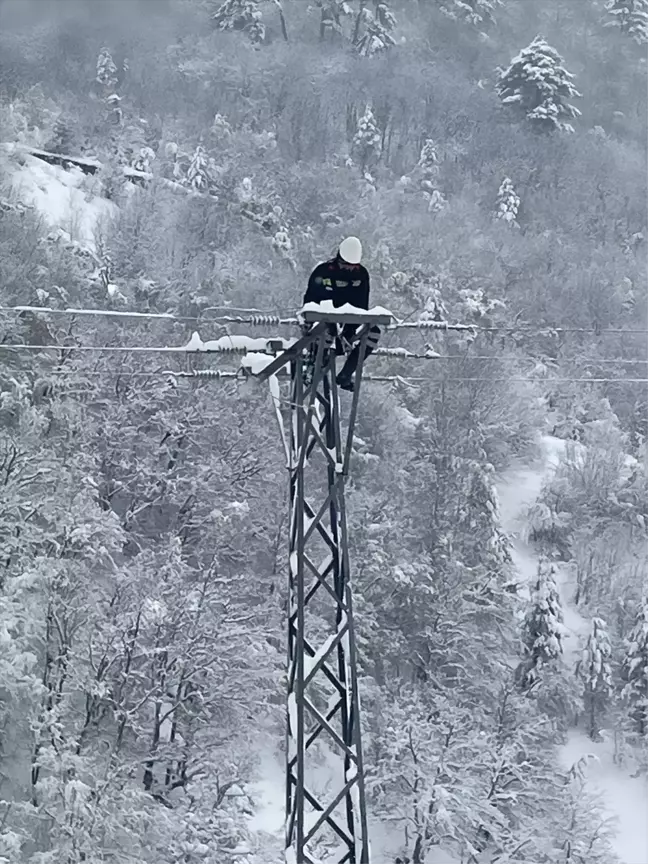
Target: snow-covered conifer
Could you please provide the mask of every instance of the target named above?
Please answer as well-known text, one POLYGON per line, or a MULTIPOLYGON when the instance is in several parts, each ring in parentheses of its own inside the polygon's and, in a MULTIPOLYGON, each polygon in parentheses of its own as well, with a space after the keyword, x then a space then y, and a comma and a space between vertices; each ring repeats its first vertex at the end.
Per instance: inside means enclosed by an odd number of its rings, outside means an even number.
POLYGON ((422 146, 418 162, 418 166, 425 176, 435 176, 438 172, 439 160, 435 143, 433 139, 427 138, 422 146))
POLYGON ((561 603, 555 579, 554 568, 541 561, 538 566, 536 581, 522 628, 522 639, 525 650, 525 658, 521 667, 521 685, 525 688, 531 687, 538 678, 541 667, 554 661, 562 655, 562 626, 563 616, 561 603))
POLYGON ((508 223, 516 223, 516 221, 520 205, 520 199, 515 191, 511 179, 505 176, 498 190, 496 217, 508 223))
POLYGON ((501 5, 501 0, 446 0, 441 7, 441 11, 449 17, 458 20, 466 21, 476 27, 482 26, 486 23, 495 23, 493 12, 495 7, 501 5))
POLYGON ((63 117, 59 116, 56 121, 54 127, 52 137, 46 145, 45 149, 57 153, 65 154, 69 155, 72 151, 73 135, 69 125, 63 117))
POLYGON ((645 45, 648 41, 648 0, 608 0, 605 7, 609 17, 604 26, 616 27, 623 33, 633 39, 638 45, 645 45))
POLYGON ((102 47, 98 56, 96 66, 96 75, 95 79, 102 89, 104 96, 106 96, 115 89, 118 83, 117 73, 118 71, 111 54, 106 47, 102 47))
POLYGON ((396 25, 396 19, 385 0, 375 0, 375 8, 373 12, 364 6, 361 13, 365 26, 365 32, 357 39, 356 48, 360 54, 368 57, 384 51, 396 44, 393 32, 396 25))
POLYGON ((648 730, 648 596, 645 596, 637 613, 634 626, 627 641, 625 655, 623 660, 622 675, 625 685, 623 689, 623 695, 629 709, 629 713, 637 732, 643 737, 648 730))
POLYGON ((367 105, 365 111, 358 124, 358 128, 352 143, 352 155, 355 161, 360 167, 363 174, 377 164, 381 151, 381 136, 371 106, 367 105))
POLYGON ((113 93, 106 97, 105 101, 109 109, 108 114, 109 121, 114 125, 118 126, 123 123, 123 112, 121 106, 120 107, 121 98, 118 94, 113 93))
POLYGON ((210 177, 208 167, 208 158, 203 145, 198 145, 191 159, 187 173, 187 180, 192 189, 202 192, 206 192, 210 184, 210 177))
POLYGON ((486 455, 480 443, 480 430, 476 429, 472 435, 475 449, 475 458, 466 461, 465 495, 459 517, 459 525, 466 535, 466 548, 464 554, 464 560, 468 567, 484 566, 489 573, 501 573, 504 566, 510 562, 508 542, 500 527, 499 518, 497 493, 494 476, 494 466, 488 462, 486 455))
POLYGON ((220 30, 240 30, 245 32, 253 43, 262 43, 265 38, 265 26, 262 21, 262 15, 260 7, 260 0, 224 0, 212 15, 212 19, 220 30))
POLYGON ((517 106, 539 129, 573 131, 572 125, 567 121, 580 115, 580 111, 566 100, 581 96, 572 82, 574 76, 565 69, 562 57, 540 36, 536 36, 529 46, 521 51, 511 62, 507 70, 500 70, 500 79, 497 89, 498 94, 504 104, 517 106))
POLYGON ((281 225, 279 229, 273 236, 272 241, 273 248, 286 260, 293 269, 296 269, 297 265, 294 259, 293 250, 293 246, 289 231, 285 225, 281 225))
POLYGON ((435 142, 431 139, 426 139, 423 145, 416 168, 413 173, 414 178, 418 181, 418 185, 428 201, 428 208, 430 212, 439 212, 446 205, 446 200, 442 192, 438 189, 436 180, 439 170, 439 162, 435 142))
POLYGON ((447 202, 442 192, 437 189, 433 189, 428 196, 428 210, 431 212, 440 212, 445 206, 447 202))
POLYGON ((606 623, 603 619, 596 617, 592 619, 591 630, 581 657, 576 666, 576 673, 583 683, 584 691, 584 705, 586 713, 588 734, 594 740, 598 737, 602 715, 606 708, 612 692, 611 647, 606 623))

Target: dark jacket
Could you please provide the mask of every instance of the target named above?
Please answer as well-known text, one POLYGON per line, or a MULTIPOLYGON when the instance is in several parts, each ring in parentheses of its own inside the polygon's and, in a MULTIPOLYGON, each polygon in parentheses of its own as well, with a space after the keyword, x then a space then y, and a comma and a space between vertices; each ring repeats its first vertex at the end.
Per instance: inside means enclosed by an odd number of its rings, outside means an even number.
POLYGON ((318 265, 312 272, 304 298, 304 303, 313 302, 318 303, 324 300, 331 300, 335 308, 347 303, 357 308, 368 309, 369 305, 370 282, 368 272, 362 264, 348 264, 337 256, 332 259, 318 265))

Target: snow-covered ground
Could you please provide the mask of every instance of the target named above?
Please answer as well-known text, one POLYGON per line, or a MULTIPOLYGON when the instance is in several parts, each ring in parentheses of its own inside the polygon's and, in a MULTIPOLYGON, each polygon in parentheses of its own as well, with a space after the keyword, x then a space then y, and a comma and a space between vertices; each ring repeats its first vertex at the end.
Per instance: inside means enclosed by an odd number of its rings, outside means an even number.
MULTIPOLYGON (((648 864, 648 783, 645 777, 632 777, 633 765, 622 767, 613 762, 614 741, 593 742, 580 730, 572 730, 565 745, 559 748, 558 758, 567 769, 586 754, 593 754, 598 758, 589 762, 587 777, 592 789, 600 794, 616 830, 614 848, 622 864, 648 864)), ((540 442, 541 455, 536 464, 529 466, 517 466, 507 472, 498 485, 501 519, 503 527, 513 542, 512 557, 519 576, 524 581, 533 580, 537 571, 538 561, 533 549, 525 540, 524 527, 527 509, 535 502, 545 482, 549 479, 565 453, 567 441, 544 435, 540 442)), ((569 569, 558 567, 555 572, 563 608, 565 632, 564 643, 564 662, 572 669, 580 652, 581 638, 588 632, 589 623, 573 605, 574 587, 569 569)))
MULTIPOLYGON (((258 780, 248 788, 256 806, 256 810, 249 822, 249 827, 255 832, 272 835, 281 841, 283 836, 285 813, 285 767, 283 757, 270 738, 266 736, 259 757, 258 780)), ((386 824, 377 820, 370 823, 371 860, 372 864, 393 864, 398 854, 402 851, 403 835, 386 824)), ((324 751, 320 764, 311 776, 311 787, 324 798, 331 798, 325 792, 339 786, 339 760, 331 758, 327 759, 324 751)), ((426 864, 454 864, 447 855, 442 859, 431 858, 426 864)), ((283 860, 280 856, 277 861, 283 860)))
POLYGON ((565 768, 569 768, 585 754, 593 754, 597 759, 589 762, 587 776, 591 789, 600 795, 612 820, 616 836, 613 844, 621 864, 645 864, 648 860, 648 789, 645 777, 632 776, 634 766, 630 763, 623 769, 613 761, 614 746, 612 741, 594 742, 580 730, 572 730, 565 745, 559 749, 559 757, 565 768))
POLYGON ((13 154, 5 145, 0 155, 0 173, 9 178, 12 188, 23 204, 31 204, 51 227, 63 229, 72 240, 95 252, 95 232, 104 218, 113 216, 116 211, 116 206, 104 198, 87 196, 82 184, 85 175, 77 168, 68 171, 23 152, 13 154))

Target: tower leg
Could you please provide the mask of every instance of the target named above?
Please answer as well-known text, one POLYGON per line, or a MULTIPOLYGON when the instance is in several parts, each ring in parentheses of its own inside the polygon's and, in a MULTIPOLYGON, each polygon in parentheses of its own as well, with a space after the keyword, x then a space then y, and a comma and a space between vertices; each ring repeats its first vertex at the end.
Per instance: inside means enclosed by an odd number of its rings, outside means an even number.
POLYGON ((350 427, 342 438, 334 352, 325 352, 325 334, 318 341, 311 385, 303 388, 302 358, 298 356, 291 367, 290 530, 288 642, 288 717, 286 791, 286 861, 307 864, 317 861, 317 848, 322 844, 333 851, 332 864, 368 864, 369 859, 352 600, 343 485, 348 468, 357 400, 354 394, 350 427), (335 770, 326 793, 315 786, 318 759, 324 751, 335 770))

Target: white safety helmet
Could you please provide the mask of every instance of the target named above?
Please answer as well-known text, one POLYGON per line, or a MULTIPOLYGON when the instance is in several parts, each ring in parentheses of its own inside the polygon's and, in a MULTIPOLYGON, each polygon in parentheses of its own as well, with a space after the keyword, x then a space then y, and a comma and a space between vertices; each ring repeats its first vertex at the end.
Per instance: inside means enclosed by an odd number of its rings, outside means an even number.
POLYGON ((362 257, 362 246, 360 240, 356 237, 351 236, 343 240, 339 249, 339 256, 346 262, 352 264, 359 264, 362 257))

